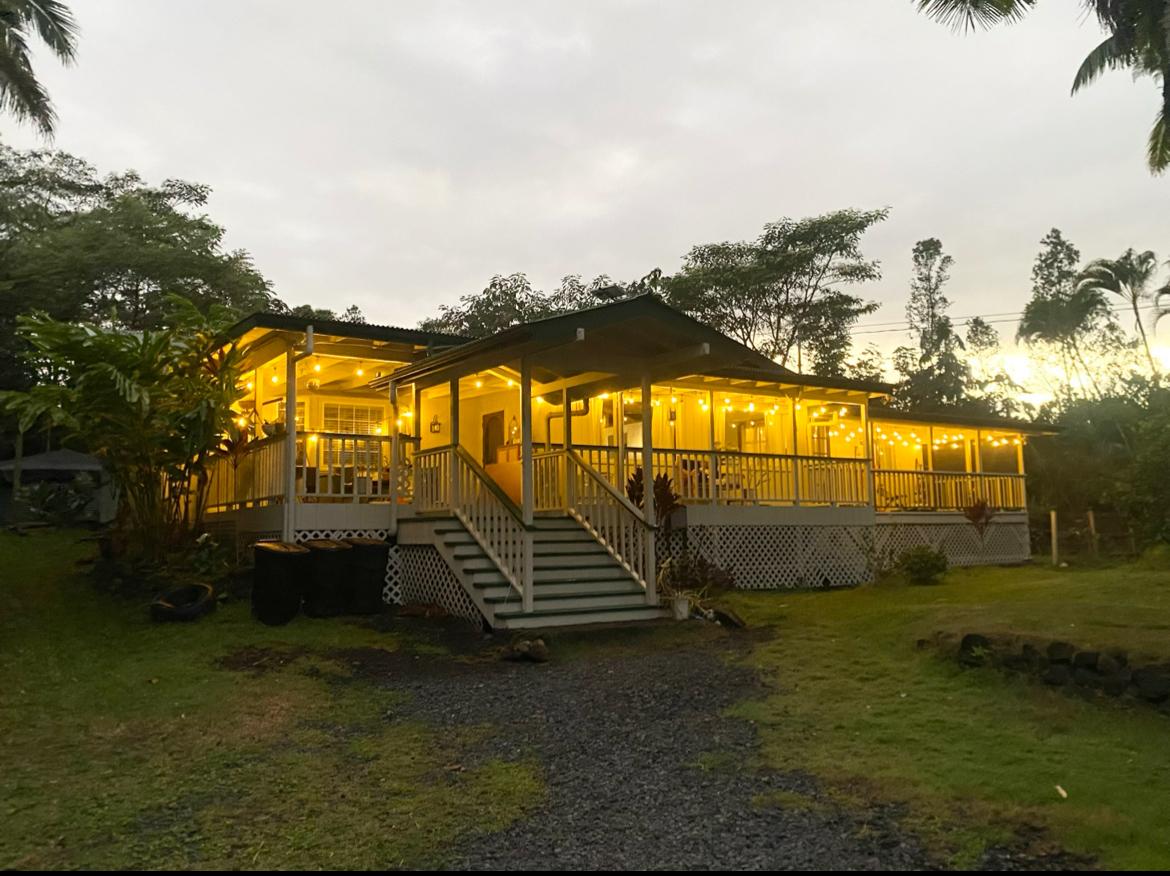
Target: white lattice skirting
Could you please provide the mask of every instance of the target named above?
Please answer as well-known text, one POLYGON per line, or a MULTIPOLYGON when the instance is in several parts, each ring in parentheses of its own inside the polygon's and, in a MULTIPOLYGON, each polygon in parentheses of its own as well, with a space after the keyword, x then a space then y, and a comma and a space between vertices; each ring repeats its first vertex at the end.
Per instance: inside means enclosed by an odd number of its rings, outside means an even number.
POLYGON ((924 545, 944 552, 952 566, 1013 564, 1025 562, 1030 558, 1030 540, 1027 519, 1022 515, 1012 520, 993 520, 981 536, 976 528, 960 516, 952 520, 903 519, 900 515, 878 515, 875 531, 875 546, 880 555, 887 558, 895 558, 907 548, 924 545))
POLYGON ((737 587, 747 589, 784 589, 852 586, 872 580, 878 568, 887 567, 905 550, 922 544, 943 551, 952 566, 1011 564, 1027 561, 1031 553, 1027 520, 993 521, 982 535, 968 522, 960 517, 938 521, 909 521, 879 517, 875 525, 691 525, 672 531, 667 545, 659 545, 659 562, 686 549, 733 573, 737 587))
POLYGON ((436 604, 452 616, 462 618, 478 628, 484 623, 484 617, 435 547, 428 545, 399 545, 391 551, 391 566, 397 564, 396 574, 400 583, 400 602, 406 603, 436 604))

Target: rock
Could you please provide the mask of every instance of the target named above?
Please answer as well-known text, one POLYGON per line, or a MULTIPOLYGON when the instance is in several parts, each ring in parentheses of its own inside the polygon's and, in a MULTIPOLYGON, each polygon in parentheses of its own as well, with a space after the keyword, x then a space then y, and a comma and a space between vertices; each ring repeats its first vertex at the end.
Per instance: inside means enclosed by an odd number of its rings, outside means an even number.
POLYGON ((960 643, 958 657, 960 663, 965 666, 981 666, 988 662, 992 648, 990 639, 980 634, 965 634, 960 643))
POLYGON ((501 651, 501 658, 505 660, 543 663, 549 661, 549 650, 542 638, 530 640, 524 639, 511 643, 501 651))
POLYGON ((1131 675, 1127 669, 1122 668, 1111 674, 1105 675, 1103 679, 1103 689, 1106 694, 1110 696, 1117 697, 1124 695, 1129 687, 1131 680, 1131 675))
POLYGON ((1073 666, 1077 668, 1093 670, 1097 670, 1100 654, 1095 651, 1078 651, 1073 658, 1073 666))
POLYGON ((1132 680, 1139 696, 1148 702, 1159 703, 1166 701, 1170 696, 1170 675, 1164 670, 1151 667, 1135 669, 1132 674, 1132 680))
POLYGON ((1096 666, 1097 670, 1103 675, 1110 676, 1115 675, 1125 668, 1125 663, 1120 661, 1107 652, 1099 654, 1096 666))
POLYGON ((1022 646, 1021 653, 1021 657, 1029 667, 1038 668, 1041 664, 1042 656, 1039 650, 1032 644, 1026 643, 1022 646))
POLYGON ((1067 664, 1059 663, 1054 663, 1048 667, 1042 676, 1043 683, 1055 686, 1060 686, 1068 684, 1072 676, 1071 668, 1067 664))
POLYGON ((1119 648, 1108 648, 1102 655, 1107 656, 1118 663, 1122 667, 1128 667, 1128 656, 1126 650, 1119 648))
POLYGON ((1075 646, 1069 643, 1056 641, 1049 644, 1047 648, 1047 656, 1049 661, 1054 664, 1070 664, 1076 652, 1075 646))
POLYGON ((1084 667, 1074 667, 1073 672, 1073 679, 1078 686, 1089 688, 1097 688, 1102 686, 1103 680, 1101 676, 1095 669, 1091 669, 1084 667))
POLYGON ((747 627, 746 621, 733 610, 716 607, 712 609, 713 619, 722 626, 732 628, 742 629, 747 627))

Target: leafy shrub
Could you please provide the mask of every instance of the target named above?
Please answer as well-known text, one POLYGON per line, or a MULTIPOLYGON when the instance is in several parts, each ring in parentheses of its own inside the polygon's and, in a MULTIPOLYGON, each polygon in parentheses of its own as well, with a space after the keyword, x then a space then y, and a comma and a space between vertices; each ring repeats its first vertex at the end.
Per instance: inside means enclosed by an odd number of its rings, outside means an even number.
POLYGON ((688 550, 684 550, 682 554, 665 560, 660 566, 657 577, 657 582, 660 595, 664 598, 686 595, 695 595, 699 598, 704 598, 716 592, 733 588, 735 583, 733 572, 710 562, 700 555, 694 555, 688 550))
POLYGON ((948 561, 945 555, 941 551, 925 546, 917 546, 908 549, 900 554, 897 565, 898 569, 912 585, 927 585, 936 584, 948 568, 948 561))
MULTIPOLYGON (((656 518, 658 523, 663 523, 668 521, 671 514, 680 507, 679 496, 674 490, 672 479, 664 473, 654 477, 654 501, 656 518)), ((643 470, 639 466, 627 481, 626 492, 630 502, 640 509, 644 508, 644 497, 645 489, 643 481, 643 470)))

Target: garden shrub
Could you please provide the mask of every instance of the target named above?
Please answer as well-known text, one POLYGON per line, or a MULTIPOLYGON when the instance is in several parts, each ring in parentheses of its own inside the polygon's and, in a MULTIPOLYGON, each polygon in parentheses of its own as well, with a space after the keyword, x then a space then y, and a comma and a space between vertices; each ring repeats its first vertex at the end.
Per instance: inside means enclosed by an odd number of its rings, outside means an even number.
POLYGON ((948 561, 944 553, 931 547, 921 545, 905 550, 899 557, 897 565, 898 569, 912 585, 929 585, 936 584, 948 568, 948 561))

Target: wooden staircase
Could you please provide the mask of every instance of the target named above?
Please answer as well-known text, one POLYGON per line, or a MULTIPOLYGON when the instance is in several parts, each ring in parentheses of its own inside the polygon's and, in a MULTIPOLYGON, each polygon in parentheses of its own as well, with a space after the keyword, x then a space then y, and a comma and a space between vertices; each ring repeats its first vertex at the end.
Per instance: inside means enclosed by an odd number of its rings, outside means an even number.
POLYGON ((513 630, 659 619, 669 614, 660 606, 647 604, 645 590, 580 523, 568 515, 538 517, 533 523, 533 612, 524 613, 520 595, 457 517, 434 521, 434 545, 494 629, 513 630))

